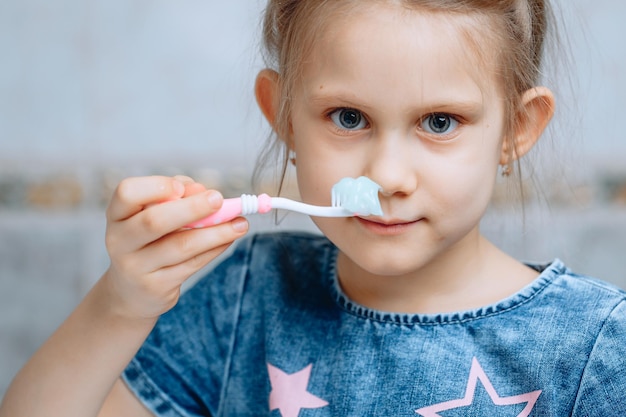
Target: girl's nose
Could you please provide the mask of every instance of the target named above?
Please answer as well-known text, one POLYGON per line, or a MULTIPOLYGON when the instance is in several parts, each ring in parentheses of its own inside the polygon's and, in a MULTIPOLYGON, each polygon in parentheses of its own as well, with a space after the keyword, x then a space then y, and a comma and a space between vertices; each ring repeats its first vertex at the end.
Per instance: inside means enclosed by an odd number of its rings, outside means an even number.
POLYGON ((411 147, 411 140, 399 135, 389 136, 381 137, 372 140, 372 145, 369 151, 366 175, 382 187, 381 193, 385 196, 390 196, 396 194, 409 195, 418 187, 418 180, 417 159, 415 154, 416 150, 411 147))

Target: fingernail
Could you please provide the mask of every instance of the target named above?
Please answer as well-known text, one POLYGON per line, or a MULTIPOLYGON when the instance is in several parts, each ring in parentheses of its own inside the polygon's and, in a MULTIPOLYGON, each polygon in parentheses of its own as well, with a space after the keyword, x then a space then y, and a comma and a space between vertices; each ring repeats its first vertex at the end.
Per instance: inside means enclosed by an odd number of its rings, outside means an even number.
POLYGON ((219 192, 211 191, 207 196, 207 198, 211 206, 216 207, 217 207, 221 204, 222 198, 221 194, 219 192))
POLYGON ((236 232, 243 232, 247 231, 248 227, 248 221, 242 218, 238 218, 240 219, 236 219, 231 223, 233 228, 236 232))

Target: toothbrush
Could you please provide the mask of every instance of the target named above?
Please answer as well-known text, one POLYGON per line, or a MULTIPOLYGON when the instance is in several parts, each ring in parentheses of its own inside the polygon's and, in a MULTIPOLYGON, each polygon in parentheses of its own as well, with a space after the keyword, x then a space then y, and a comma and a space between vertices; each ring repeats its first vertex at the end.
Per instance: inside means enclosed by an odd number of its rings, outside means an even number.
POLYGON ((219 224, 232 220, 236 217, 259 213, 264 214, 273 209, 284 209, 318 217, 352 217, 358 215, 383 215, 378 198, 378 192, 381 187, 367 177, 360 177, 356 179, 344 178, 333 186, 331 193, 332 206, 316 206, 280 197, 271 197, 267 194, 255 195, 249 195, 245 194, 238 198, 225 199, 221 208, 211 215, 187 226, 189 228, 201 228, 219 224))

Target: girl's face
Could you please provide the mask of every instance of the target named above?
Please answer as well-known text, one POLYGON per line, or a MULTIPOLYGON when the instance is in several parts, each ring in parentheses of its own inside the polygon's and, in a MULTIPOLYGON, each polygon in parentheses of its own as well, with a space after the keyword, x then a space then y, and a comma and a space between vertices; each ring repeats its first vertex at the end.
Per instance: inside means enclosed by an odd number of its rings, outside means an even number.
POLYGON ((294 91, 290 142, 297 155, 297 177, 302 199, 311 204, 329 205, 331 187, 343 177, 367 176, 383 187, 380 199, 384 214, 380 217, 328 219, 316 218, 314 223, 340 248, 339 271, 342 279, 349 274, 414 277, 427 270, 465 261, 477 255, 479 238, 478 225, 491 197, 502 149, 504 107, 496 80, 473 53, 460 28, 468 28, 467 18, 410 11, 402 7, 378 4, 365 6, 357 12, 337 17, 318 40, 294 91))

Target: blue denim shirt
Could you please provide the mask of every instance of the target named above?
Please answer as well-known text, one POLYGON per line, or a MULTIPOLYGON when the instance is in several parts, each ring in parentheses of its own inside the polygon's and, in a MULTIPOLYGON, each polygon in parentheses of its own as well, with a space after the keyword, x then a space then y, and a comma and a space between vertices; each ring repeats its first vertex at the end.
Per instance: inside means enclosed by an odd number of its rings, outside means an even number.
POLYGON ((336 249, 325 237, 297 233, 256 235, 242 240, 233 254, 183 295, 178 305, 161 319, 123 375, 128 386, 156 416, 425 416, 626 416, 626 293, 608 284, 570 272, 559 260, 538 269, 543 273, 523 290, 497 303, 476 310, 436 315, 397 314, 371 310, 352 302, 342 293, 336 278, 336 249))

